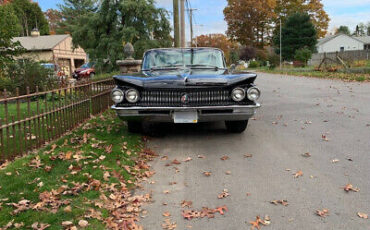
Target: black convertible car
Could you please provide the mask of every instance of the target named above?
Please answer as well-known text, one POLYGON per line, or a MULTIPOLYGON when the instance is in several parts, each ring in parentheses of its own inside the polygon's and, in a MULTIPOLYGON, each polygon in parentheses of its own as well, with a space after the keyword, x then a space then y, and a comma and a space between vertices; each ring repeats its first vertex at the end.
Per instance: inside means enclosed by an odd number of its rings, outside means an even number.
POLYGON ((260 106, 257 100, 260 96, 260 91, 254 84, 257 75, 252 73, 235 73, 227 69, 223 52, 215 48, 171 48, 169 49, 154 49, 147 51, 144 55, 141 72, 122 76, 114 76, 117 87, 112 90, 112 99, 115 104, 112 109, 116 110, 118 116, 128 122, 128 127, 131 132, 139 132, 143 121, 185 123, 191 123, 215 121, 225 121, 226 128, 231 132, 240 133, 246 129, 249 120, 260 106))

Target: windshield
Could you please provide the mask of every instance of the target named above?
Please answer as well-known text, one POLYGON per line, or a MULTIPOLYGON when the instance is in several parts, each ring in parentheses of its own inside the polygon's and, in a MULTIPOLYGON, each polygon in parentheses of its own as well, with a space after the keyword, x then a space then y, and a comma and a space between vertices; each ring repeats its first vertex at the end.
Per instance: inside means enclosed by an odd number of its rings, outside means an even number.
POLYGON ((187 67, 194 67, 225 68, 224 60, 223 56, 222 51, 214 49, 160 49, 158 50, 154 50, 148 51, 145 55, 143 63, 143 70, 158 69, 186 66, 187 67))
POLYGON ((91 62, 87 63, 86 63, 79 67, 82 68, 91 68, 93 65, 93 63, 89 63, 91 62))

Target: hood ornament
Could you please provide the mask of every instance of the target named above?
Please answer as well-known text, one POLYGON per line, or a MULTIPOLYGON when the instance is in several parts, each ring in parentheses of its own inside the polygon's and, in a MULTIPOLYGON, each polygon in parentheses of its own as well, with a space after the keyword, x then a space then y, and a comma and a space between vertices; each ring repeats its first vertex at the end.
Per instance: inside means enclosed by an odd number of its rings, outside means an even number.
POLYGON ((181 102, 184 104, 185 104, 189 103, 190 99, 190 96, 186 93, 184 93, 181 98, 181 102))

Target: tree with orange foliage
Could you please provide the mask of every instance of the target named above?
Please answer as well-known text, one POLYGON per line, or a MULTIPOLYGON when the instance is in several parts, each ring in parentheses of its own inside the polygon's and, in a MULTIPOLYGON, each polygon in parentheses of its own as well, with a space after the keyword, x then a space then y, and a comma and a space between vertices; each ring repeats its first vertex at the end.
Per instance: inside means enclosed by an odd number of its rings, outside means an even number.
POLYGON ((272 31, 272 27, 271 27, 273 20, 276 16, 274 10, 276 6, 276 0, 228 0, 228 4, 224 11, 225 19, 228 25, 227 35, 233 40, 237 41, 244 45, 248 45, 262 47, 264 46, 266 38, 271 37, 272 31))
POLYGON ((201 35, 196 37, 198 38, 193 39, 193 44, 197 44, 198 47, 212 47, 221 49, 225 54, 225 59, 226 57, 227 62, 229 62, 230 56, 230 52, 238 47, 238 45, 234 42, 229 39, 223 34, 210 34, 206 35, 201 35))
POLYGON ((276 17, 275 22, 277 26, 279 23, 279 19, 281 18, 283 25, 288 17, 298 12, 302 13, 306 13, 310 15, 311 20, 315 27, 317 31, 317 37, 320 38, 325 36, 327 32, 328 26, 330 19, 328 15, 324 9, 321 0, 276 0, 276 6, 274 10, 276 17))

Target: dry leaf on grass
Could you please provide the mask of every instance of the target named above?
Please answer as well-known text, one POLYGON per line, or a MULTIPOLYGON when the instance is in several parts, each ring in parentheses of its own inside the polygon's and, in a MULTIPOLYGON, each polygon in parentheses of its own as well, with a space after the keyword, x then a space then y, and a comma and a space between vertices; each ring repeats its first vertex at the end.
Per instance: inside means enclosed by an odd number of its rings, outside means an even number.
POLYGON ((84 220, 80 220, 78 223, 79 226, 83 228, 87 227, 89 225, 88 221, 84 220))
POLYGON ((352 191, 357 192, 361 190, 358 188, 353 187, 353 185, 351 184, 347 184, 343 189, 347 192, 352 191))
POLYGON ((299 171, 292 175, 294 175, 294 178, 299 178, 297 177, 303 176, 303 173, 300 169, 299 171))
POLYGON ((40 223, 36 222, 32 224, 31 227, 32 229, 37 230, 43 230, 48 228, 49 227, 51 226, 48 224, 40 223))
POLYGON ((367 219, 368 219, 368 214, 359 212, 357 214, 360 218, 367 219))
POLYGON ((321 217, 325 217, 329 215, 329 210, 328 209, 325 209, 321 210, 316 210, 316 214, 321 217))

